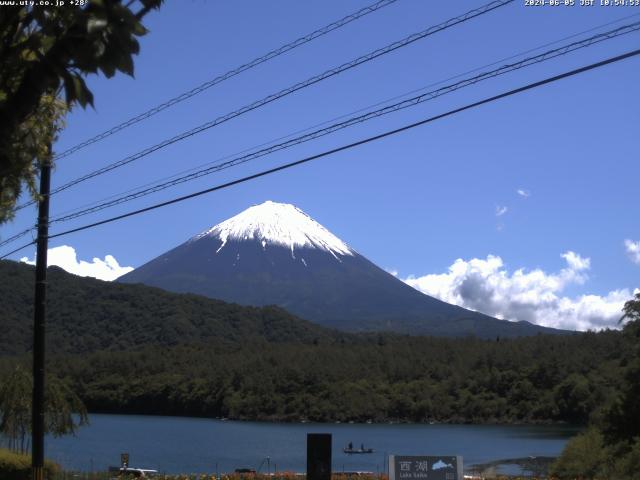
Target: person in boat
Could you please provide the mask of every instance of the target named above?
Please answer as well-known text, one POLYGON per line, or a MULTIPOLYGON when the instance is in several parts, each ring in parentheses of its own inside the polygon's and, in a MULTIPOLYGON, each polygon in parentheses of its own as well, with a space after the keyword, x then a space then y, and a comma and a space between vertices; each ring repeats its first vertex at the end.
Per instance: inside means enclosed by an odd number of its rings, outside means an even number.
POLYGON ((362 442, 360 449, 362 450, 360 451, 364 451, 365 450, 364 445, 362 442))
POLYGON ((348 446, 348 450, 353 450, 353 443, 351 442, 349 442, 348 446))

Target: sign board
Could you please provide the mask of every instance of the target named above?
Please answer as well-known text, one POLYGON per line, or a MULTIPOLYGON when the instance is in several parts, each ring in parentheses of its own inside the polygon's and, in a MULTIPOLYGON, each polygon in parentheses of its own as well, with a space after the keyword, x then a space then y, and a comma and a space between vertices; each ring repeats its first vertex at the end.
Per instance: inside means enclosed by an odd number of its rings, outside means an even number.
POLYGON ((128 467, 129 465, 129 453, 121 453, 121 467, 124 468, 128 467))
POLYGON ((389 458, 389 480, 463 480, 463 464, 461 456, 403 456, 391 455, 389 458))
POLYGON ((331 480, 332 464, 332 435, 324 433, 307 433, 307 480, 331 480))

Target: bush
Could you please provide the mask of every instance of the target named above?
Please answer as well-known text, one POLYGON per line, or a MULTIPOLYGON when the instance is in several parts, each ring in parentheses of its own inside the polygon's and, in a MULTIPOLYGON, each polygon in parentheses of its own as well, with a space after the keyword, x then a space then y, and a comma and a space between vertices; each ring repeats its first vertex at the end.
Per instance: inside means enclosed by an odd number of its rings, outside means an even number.
POLYGON ((640 478, 640 439, 638 439, 629 446, 630 447, 624 449, 625 451, 616 456, 613 465, 613 473, 610 477, 622 480, 624 479, 637 480, 640 478))
POLYGON ((568 442, 560 457, 552 464, 550 471, 551 475, 563 479, 569 479, 582 478, 589 479, 596 478, 605 466, 607 458, 605 450, 605 442, 602 433, 595 429, 590 429, 573 438, 568 442))
MULTIPOLYGON (((31 465, 31 459, 30 455, 15 453, 5 449, 0 449, 0 478, 3 480, 31 480, 32 476, 31 465)), ((46 461, 44 474, 46 479, 52 478, 60 469, 58 465, 50 461, 46 461)))

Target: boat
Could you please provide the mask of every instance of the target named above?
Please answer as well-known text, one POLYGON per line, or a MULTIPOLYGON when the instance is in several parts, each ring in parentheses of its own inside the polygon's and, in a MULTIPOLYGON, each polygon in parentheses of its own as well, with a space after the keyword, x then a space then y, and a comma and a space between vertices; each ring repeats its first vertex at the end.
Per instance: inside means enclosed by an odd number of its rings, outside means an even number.
POLYGON ((367 454, 374 453, 374 450, 371 448, 365 448, 363 444, 362 444, 360 448, 354 448, 352 443, 350 443, 342 450, 346 454, 367 454))

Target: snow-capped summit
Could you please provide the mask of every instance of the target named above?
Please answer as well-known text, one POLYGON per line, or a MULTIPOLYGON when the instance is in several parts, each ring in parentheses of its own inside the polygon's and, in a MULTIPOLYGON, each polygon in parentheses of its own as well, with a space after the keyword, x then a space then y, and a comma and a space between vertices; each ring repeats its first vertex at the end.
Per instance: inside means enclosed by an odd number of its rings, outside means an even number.
POLYGON ((485 338, 508 337, 533 334, 548 330, 523 322, 510 322, 499 320, 446 303, 421 293, 375 265, 293 205, 268 201, 249 208, 153 259, 117 280, 124 283, 142 283, 176 292, 198 294, 225 301, 254 306, 278 305, 303 318, 329 327, 347 330, 393 330, 405 333, 437 335, 478 335, 485 338))
POLYGON ((294 249, 303 248, 313 248, 327 251, 335 257, 349 255, 353 255, 354 251, 345 243, 294 205, 267 201, 261 204, 253 206, 213 227, 192 239, 197 240, 205 236, 214 236, 223 241, 217 252, 223 249, 229 240, 243 241, 250 240, 258 240, 264 249, 269 245, 275 245, 287 247, 295 257, 294 249))

